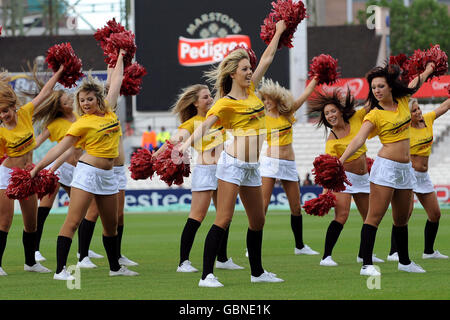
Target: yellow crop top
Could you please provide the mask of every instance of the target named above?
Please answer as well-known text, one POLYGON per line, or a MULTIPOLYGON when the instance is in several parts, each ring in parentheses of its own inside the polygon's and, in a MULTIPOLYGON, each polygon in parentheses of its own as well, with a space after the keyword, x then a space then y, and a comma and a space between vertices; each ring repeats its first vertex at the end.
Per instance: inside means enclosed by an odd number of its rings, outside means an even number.
POLYGON ((378 135, 381 143, 391 143, 411 138, 410 137, 410 127, 411 117, 408 103, 409 101, 409 96, 405 96, 397 100, 398 105, 397 110, 393 111, 376 109, 373 109, 365 116, 364 121, 370 121, 375 127, 369 135, 369 139, 378 135))
POLYGON ((296 120, 294 116, 291 116, 289 119, 282 115, 275 118, 270 116, 266 114, 266 125, 267 135, 266 139, 269 146, 281 146, 291 144, 293 140, 293 134, 292 125, 296 120))
POLYGON ((248 90, 248 95, 247 99, 240 100, 236 100, 226 97, 224 97, 218 100, 207 113, 206 118, 207 118, 211 115, 218 116, 220 125, 227 129, 232 129, 233 136, 248 136, 257 135, 265 133, 265 113, 264 106, 261 100, 256 96, 253 81, 248 90))
MULTIPOLYGON (((364 118, 366 114, 366 111, 363 107, 355 112, 353 116, 349 119, 350 131, 348 135, 342 138, 338 139, 331 139, 326 142, 326 148, 325 153, 340 158, 352 140, 356 135, 360 129, 364 118)), ((353 160, 357 159, 362 155, 367 152, 367 148, 365 144, 359 148, 352 156, 348 158, 345 162, 349 162, 353 160)))
POLYGON ((433 142, 433 123, 436 118, 436 113, 433 111, 426 113, 423 117, 425 122, 426 128, 418 128, 410 127, 410 151, 411 155, 425 156, 429 156, 431 154, 431 150, 433 142))
POLYGON ((66 134, 80 138, 78 146, 83 149, 89 154, 93 156, 107 158, 116 158, 119 154, 119 141, 121 134, 120 122, 114 112, 106 112, 103 117, 91 114, 85 114, 72 124, 66 134))
POLYGON ((10 130, 4 127, 0 127, 0 154, 6 154, 10 157, 19 157, 33 150, 36 145, 32 120, 34 110, 34 106, 31 101, 18 109, 17 114, 17 123, 15 128, 10 130))
MULTIPOLYGON (((219 125, 219 121, 217 121, 203 137, 202 139, 197 141, 194 145, 195 150, 201 152, 210 150, 225 142, 227 137, 226 132, 223 126, 219 125)), ((201 126, 201 123, 207 118, 197 115, 182 123, 178 128, 188 130, 191 135, 197 127, 201 126)))
MULTIPOLYGON (((49 139, 50 141, 55 142, 55 141, 59 143, 65 136, 67 131, 71 127, 72 123, 72 122, 62 117, 59 117, 52 121, 47 127, 48 130, 50 134, 49 139)), ((77 120, 79 119, 79 115, 75 113, 74 114, 77 120)))

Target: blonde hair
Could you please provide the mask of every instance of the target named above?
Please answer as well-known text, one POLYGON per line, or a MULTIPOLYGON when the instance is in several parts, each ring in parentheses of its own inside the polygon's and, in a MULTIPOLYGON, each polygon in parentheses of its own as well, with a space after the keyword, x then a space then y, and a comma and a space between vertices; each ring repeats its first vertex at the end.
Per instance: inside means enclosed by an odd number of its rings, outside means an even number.
POLYGON ((261 100, 265 96, 266 96, 273 100, 276 104, 277 109, 278 113, 286 117, 290 117, 294 111, 293 109, 294 105, 294 99, 290 91, 285 88, 278 83, 270 79, 263 78, 259 89, 257 94, 261 100))
POLYGON ((178 96, 176 103, 171 107, 172 114, 178 114, 179 119, 181 123, 183 123, 196 115, 197 115, 197 108, 194 104, 199 98, 199 92, 204 89, 209 89, 208 86, 201 84, 197 84, 184 88, 178 96))
POLYGON ((111 107, 107 106, 104 101, 105 97, 104 94, 105 90, 103 84, 96 78, 92 77, 90 72, 87 77, 85 77, 75 93, 75 104, 77 113, 81 116, 84 114, 79 102, 79 96, 80 92, 93 92, 97 100, 99 109, 103 112, 110 112, 112 111, 111 107))
POLYGON ((415 98, 410 98, 409 101, 409 109, 411 110, 413 106, 414 103, 417 103, 418 105, 418 100, 415 98))
POLYGON ((0 105, 5 105, 9 107, 16 107, 18 103, 18 99, 16 93, 8 82, 10 81, 10 78, 7 72, 3 71, 1 72, 0 73, 0 105))
POLYGON ((218 66, 209 71, 205 72, 205 77, 207 78, 207 82, 214 85, 215 97, 216 100, 225 96, 231 91, 232 81, 231 74, 235 73, 238 67, 239 62, 243 59, 246 59, 250 61, 249 55, 245 49, 238 49, 229 53, 222 61, 218 66))
POLYGON ((61 97, 65 94, 64 90, 55 90, 45 101, 41 103, 38 111, 34 113, 33 118, 33 122, 41 121, 41 129, 46 128, 51 122, 57 118, 65 116, 61 110, 61 97))

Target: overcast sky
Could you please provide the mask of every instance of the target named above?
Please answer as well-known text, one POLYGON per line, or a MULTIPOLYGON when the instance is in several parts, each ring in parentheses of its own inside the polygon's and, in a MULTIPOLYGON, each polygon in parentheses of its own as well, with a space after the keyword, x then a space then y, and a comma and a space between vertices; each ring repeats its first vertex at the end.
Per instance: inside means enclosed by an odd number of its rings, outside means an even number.
MULTIPOLYGON (((75 10, 95 28, 100 28, 104 26, 106 22, 114 17, 120 22, 120 0, 80 0, 82 1, 74 0, 67 1, 71 4, 76 4, 75 10)), ((89 26, 80 17, 78 20, 78 29, 89 29, 89 26)))

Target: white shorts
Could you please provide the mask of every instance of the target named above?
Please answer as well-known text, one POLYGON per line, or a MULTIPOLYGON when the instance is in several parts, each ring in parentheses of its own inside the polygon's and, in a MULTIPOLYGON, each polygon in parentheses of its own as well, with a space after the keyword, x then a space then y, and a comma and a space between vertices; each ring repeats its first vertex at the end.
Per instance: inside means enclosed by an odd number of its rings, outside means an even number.
POLYGON ((8 185, 9 185, 9 181, 11 174, 13 171, 13 170, 4 166, 0 166, 0 189, 7 189, 8 185))
POLYGON ((200 191, 217 190, 217 184, 218 186, 216 175, 216 171, 217 165, 196 165, 193 170, 191 182, 191 191, 200 191))
POLYGON ((375 184, 390 187, 396 189, 413 189, 416 182, 416 180, 411 163, 402 163, 383 158, 377 156, 372 166, 369 181, 375 184))
POLYGON ((127 179, 125 171, 125 167, 123 165, 121 166, 115 166, 113 167, 114 173, 118 182, 118 190, 126 190, 127 183, 127 179))
POLYGON ((118 181, 114 173, 114 169, 108 170, 103 170, 79 161, 75 169, 71 186, 94 194, 101 195, 110 195, 118 193, 118 181))
POLYGON ((413 191, 416 193, 425 194, 434 192, 434 186, 429 176, 428 172, 419 172, 415 170, 414 169, 414 173, 417 181, 415 185, 414 186, 413 191))
MULTIPOLYGON (((59 180, 58 182, 62 185, 68 187, 70 187, 73 177, 73 175, 75 168, 74 166, 66 162, 64 162, 54 173, 58 176, 59 180)), ((54 162, 51 163, 51 164, 44 168, 48 170, 53 166, 54 162)))
POLYGON ((216 177, 224 181, 235 184, 239 186, 262 186, 261 179, 259 169, 259 162, 251 163, 240 160, 231 156, 224 151, 222 151, 220 158, 217 165, 216 177))
POLYGON ((287 160, 274 158, 265 156, 261 156, 260 163, 260 173, 262 177, 267 177, 282 180, 294 181, 298 181, 298 174, 295 161, 291 160, 287 160))
POLYGON ((367 173, 363 175, 360 175, 352 173, 345 171, 346 175, 348 179, 352 185, 350 186, 345 184, 346 188, 347 189, 341 192, 345 193, 354 194, 361 193, 365 193, 369 194, 370 193, 370 189, 369 174, 367 173))

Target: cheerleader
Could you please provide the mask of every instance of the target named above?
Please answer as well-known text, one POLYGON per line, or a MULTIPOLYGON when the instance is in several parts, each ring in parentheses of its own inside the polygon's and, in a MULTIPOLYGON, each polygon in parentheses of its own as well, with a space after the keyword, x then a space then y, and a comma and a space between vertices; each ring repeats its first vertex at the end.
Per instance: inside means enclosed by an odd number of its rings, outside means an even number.
POLYGON ((118 247, 117 234, 117 202, 118 184, 113 171, 113 161, 118 155, 120 132, 120 124, 111 107, 116 105, 123 77, 123 56, 125 52, 121 49, 111 80, 111 86, 105 99, 103 86, 90 76, 84 79, 76 92, 75 101, 78 113, 82 116, 70 127, 62 141, 50 150, 31 172, 32 177, 47 165, 56 159, 72 146, 78 143, 86 152, 80 158, 75 169, 71 186, 71 200, 66 218, 57 238, 57 268, 53 278, 57 280, 69 280, 73 278, 65 268, 72 239, 92 200, 96 201, 103 224, 103 242, 110 266, 109 276, 134 276, 138 274, 120 266, 117 256, 118 247))
MULTIPOLYGON (((7 236, 12 223, 14 212, 14 200, 7 197, 6 192, 13 167, 24 168, 32 164, 33 150, 36 144, 34 133, 32 118, 34 113, 38 113, 43 102, 52 92, 54 86, 60 77, 63 71, 63 65, 58 70, 43 87, 39 94, 28 103, 17 109, 18 99, 13 89, 8 83, 6 77, 2 75, 0 81, 0 155, 6 154, 7 158, 2 163, 0 167, 0 275, 8 275, 2 268, 2 258, 6 246, 7 236)), ((24 225, 23 236, 23 241, 25 256, 24 270, 32 272, 47 273, 51 271, 35 261, 35 251, 37 239, 37 197, 35 194, 26 199, 19 200, 21 208, 24 225)))
MULTIPOLYGON (((319 112, 320 116, 317 125, 319 127, 323 126, 330 129, 325 148, 325 153, 332 156, 339 157, 343 154, 348 145, 356 135, 361 127, 364 117, 369 110, 368 105, 356 111, 354 98, 348 90, 344 100, 339 89, 335 89, 332 93, 317 92, 316 96, 310 100, 310 104, 309 113, 319 112)), ((324 253, 319 265, 324 266, 335 266, 339 265, 332 259, 332 251, 348 218, 350 212, 351 200, 353 199, 364 222, 368 212, 370 187, 368 169, 367 171, 366 156, 367 148, 364 143, 343 165, 348 179, 352 185, 347 185, 345 191, 339 192, 332 192, 336 197, 335 217, 328 227, 326 235, 324 253)), ((362 262, 361 247, 357 258, 357 262, 362 262)), ((373 255, 373 262, 385 262, 373 255)))
POLYGON ((262 179, 262 189, 265 211, 266 215, 269 206, 271 197, 276 179, 280 180, 288 199, 291 213, 290 219, 291 227, 294 237, 295 243, 294 254, 299 255, 315 255, 320 254, 313 250, 307 245, 303 243, 303 224, 302 220, 299 179, 295 160, 295 156, 292 144, 293 132, 292 126, 295 121, 294 114, 299 109, 312 93, 317 84, 315 77, 308 85, 302 95, 296 101, 289 91, 278 84, 269 79, 263 79, 258 94, 264 104, 266 113, 265 120, 266 118, 267 142, 268 146, 266 155, 261 156, 260 172, 262 179))
POLYGON ((263 229, 265 218, 258 159, 264 140, 265 127, 263 102, 255 95, 255 90, 274 58, 281 35, 286 29, 286 23, 282 20, 276 23, 276 32, 253 73, 248 53, 245 49, 234 50, 214 69, 208 72, 207 76, 210 81, 215 83, 216 96, 218 100, 208 112, 202 125, 196 129, 189 139, 183 144, 182 151, 187 150, 192 143, 200 139, 218 121, 225 129, 229 129, 234 137, 233 141, 227 145, 220 155, 217 166, 216 176, 218 180, 217 203, 217 214, 213 225, 209 231, 205 241, 203 261, 203 272, 198 286, 205 287, 219 287, 223 286, 213 274, 214 263, 219 247, 233 216, 237 195, 239 194, 249 220, 249 226, 247 234, 247 244, 251 273, 251 282, 283 282, 274 274, 263 270, 261 256, 263 229))
MULTIPOLYGON (((48 140, 59 143, 64 137, 66 132, 70 127, 79 117, 73 110, 73 96, 62 90, 55 90, 47 100, 42 105, 33 117, 33 122, 40 122, 42 130, 40 134, 36 139, 36 150, 44 141, 48 140)), ((73 172, 77 162, 82 153, 81 148, 74 148, 68 159, 55 171, 59 178, 58 186, 53 194, 47 195, 40 200, 37 215, 37 244, 35 254, 35 260, 39 262, 47 260, 42 255, 39 248, 45 221, 53 205, 53 203, 59 191, 59 187, 62 186, 69 196, 70 194, 70 185, 72 181, 73 172)), ((47 167, 52 168, 53 164, 47 167)))
MULTIPOLYGON (((439 205, 432 181, 430 179, 428 172, 428 160, 430 155, 433 142, 433 124, 435 120, 447 112, 450 106, 450 99, 447 100, 434 110, 423 115, 418 103, 417 99, 410 99, 409 103, 411 115, 410 142, 410 148, 412 165, 417 182, 414 187, 413 191, 425 210, 428 216, 424 232, 425 244, 422 259, 448 259, 448 256, 441 254, 438 250, 434 250, 434 244, 438 230, 441 213, 439 205)), ((391 236, 391 250, 387 260, 392 261, 398 261, 398 256, 395 239, 391 236)), ((411 205, 410 216, 414 207, 413 201, 411 205)))
POLYGON ((390 204, 392 205, 393 229, 394 238, 397 244, 399 259, 398 270, 409 272, 422 273, 426 271, 410 260, 408 250, 408 223, 410 207, 413 195, 412 190, 416 181, 410 160, 410 128, 411 116, 408 104, 410 95, 417 91, 425 79, 433 72, 434 63, 429 63, 424 72, 407 86, 399 81, 400 70, 397 66, 389 65, 372 69, 367 75, 367 80, 370 88, 368 102, 371 110, 364 118, 360 130, 352 140, 339 160, 343 163, 362 147, 367 139, 378 135, 383 145, 378 154, 371 168, 370 180, 369 210, 361 231, 361 253, 364 262, 359 274, 370 276, 379 276, 380 272, 373 266, 372 255, 377 229, 390 204))

